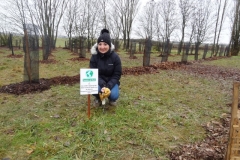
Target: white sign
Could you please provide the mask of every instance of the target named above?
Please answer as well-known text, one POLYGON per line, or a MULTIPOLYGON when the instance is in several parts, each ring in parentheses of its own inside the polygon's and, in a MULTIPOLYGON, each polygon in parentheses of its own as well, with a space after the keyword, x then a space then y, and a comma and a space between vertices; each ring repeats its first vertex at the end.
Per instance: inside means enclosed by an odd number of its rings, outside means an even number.
POLYGON ((94 94, 98 94, 98 69, 80 69, 80 95, 94 94))

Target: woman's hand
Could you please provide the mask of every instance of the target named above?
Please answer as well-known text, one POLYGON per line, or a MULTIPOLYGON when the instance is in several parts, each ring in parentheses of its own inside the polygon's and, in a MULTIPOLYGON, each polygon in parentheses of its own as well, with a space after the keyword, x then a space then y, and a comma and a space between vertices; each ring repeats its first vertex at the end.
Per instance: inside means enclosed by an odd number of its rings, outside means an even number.
POLYGON ((109 88, 105 87, 104 86, 101 90, 101 93, 99 93, 99 96, 102 102, 104 99, 109 97, 111 92, 109 88))

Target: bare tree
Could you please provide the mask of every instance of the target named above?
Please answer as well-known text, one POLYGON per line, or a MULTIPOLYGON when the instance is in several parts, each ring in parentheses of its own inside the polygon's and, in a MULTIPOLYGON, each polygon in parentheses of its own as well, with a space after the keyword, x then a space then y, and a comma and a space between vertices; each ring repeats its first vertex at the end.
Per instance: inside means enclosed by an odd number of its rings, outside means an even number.
POLYGON ((110 16, 106 19, 108 19, 107 24, 109 26, 108 28, 110 32, 111 38, 115 40, 114 41, 113 43, 114 43, 116 51, 117 50, 119 50, 120 46, 120 42, 119 40, 122 34, 120 33, 122 33, 122 29, 121 20, 118 14, 116 14, 115 9, 116 6, 111 7, 107 10, 109 10, 109 14, 110 16))
MULTIPOLYGON (((88 49, 89 51, 93 42, 93 39, 96 33, 96 32, 100 32, 97 30, 101 23, 101 19, 100 15, 101 15, 100 9, 101 11, 101 6, 97 5, 91 5, 94 4, 99 4, 99 0, 88 0, 87 5, 88 6, 87 10, 87 33, 88 45, 88 49)), ((104 5, 102 10, 104 11, 103 14, 105 18, 103 18, 104 24, 104 26, 107 25, 105 14, 106 14, 106 10, 105 5, 104 5)))
POLYGON ((156 16, 156 2, 154 1, 150 1, 148 2, 147 2, 143 9, 143 10, 140 14, 138 18, 139 26, 138 26, 136 31, 135 32, 136 34, 144 39, 148 39, 147 38, 151 40, 155 34, 154 35, 155 28, 154 30, 155 22, 155 17, 153 16, 156 16))
MULTIPOLYGON (((0 22, 1 20, 0 27, 0 46, 7 46, 8 42, 9 34, 9 32, 15 31, 13 30, 12 30, 9 24, 10 23, 11 23, 11 19, 9 22, 9 18, 11 18, 11 14, 12 12, 13 14, 13 10, 9 10, 9 12, 8 12, 10 15, 7 15, 7 14, 3 12, 4 13, 0 13, 0 22)), ((5 6, 1 6, 3 7, 0 7, 0 11, 4 11, 5 6)), ((15 6, 14 5, 15 10, 14 14, 18 12, 17 10, 16 12, 17 7, 15 6)), ((23 31, 23 26, 22 24, 20 28, 21 32, 23 31)), ((19 16, 18 20, 21 19, 19 16)), ((15 22, 12 21, 14 24, 15 22)))
POLYGON ((179 54, 181 53, 184 40, 185 36, 185 31, 189 21, 190 21, 191 16, 194 9, 193 1, 191 0, 180 0, 179 3, 180 12, 181 18, 181 39, 179 44, 178 53, 179 54))
POLYGON ((103 17, 102 20, 104 28, 109 28, 107 18, 108 20, 107 14, 108 14, 107 10, 108 12, 107 7, 107 5, 109 1, 107 0, 99 0, 99 4, 102 6, 100 6, 102 13, 103 16, 101 17, 103 17))
POLYGON ((235 3, 234 7, 235 7, 234 19, 232 27, 231 41, 230 42, 231 47, 231 51, 229 56, 237 56, 239 52, 240 48, 240 44, 239 40, 240 36, 240 15, 239 17, 240 13, 240 1, 238 0, 236 0, 235 3))
POLYGON ((28 0, 25 1, 21 0, 9 0, 11 1, 7 1, 5 6, 1 6, 3 7, 2 9, 4 10, 5 8, 4 15, 8 25, 5 29, 9 29, 10 25, 12 28, 10 29, 14 32, 21 33, 23 33, 24 29, 24 24, 31 23, 32 23, 30 18, 29 17, 29 13, 27 9, 28 4, 29 6, 28 0), (6 6, 11 6, 10 8, 6 6), (14 27, 11 26, 15 25, 14 26, 14 27), (9 9, 6 9, 7 8, 9 9))
POLYGON ((87 32, 86 30, 87 26, 87 22, 86 24, 87 18, 87 5, 86 1, 81 0, 78 4, 76 4, 78 9, 77 11, 76 20, 73 22, 75 23, 74 26, 74 35, 77 36, 82 37, 86 36, 87 32))
POLYGON ((26 9, 28 5, 28 1, 18 0, 13 0, 13 5, 16 10, 10 10, 10 15, 9 19, 11 19, 16 25, 17 26, 16 29, 18 28, 22 28, 23 33, 24 31, 25 47, 25 61, 26 61, 25 65, 26 65, 25 67, 29 82, 31 83, 32 79, 31 62, 29 47, 28 38, 27 28, 26 26, 28 22, 29 24, 29 20, 27 16, 26 9))
POLYGON ((213 46, 212 44, 211 58, 213 54, 214 55, 216 56, 217 52, 216 51, 216 47, 218 46, 219 36, 221 32, 222 26, 222 25, 224 18, 227 2, 229 0, 224 0, 224 3, 223 0, 216 0, 216 4, 213 6, 217 6, 216 19, 214 33, 213 46))
POLYGON ((38 33, 39 33, 37 29, 38 27, 34 24, 35 22, 31 15, 31 13, 29 9, 31 4, 30 5, 30 1, 26 0, 11 0, 13 1, 9 1, 12 7, 9 8, 8 12, 6 12, 9 20, 10 20, 14 27, 13 31, 22 33, 24 34, 23 45, 25 55, 24 56, 24 78, 25 80, 30 82, 30 84, 33 80, 37 81, 39 80, 38 61, 38 43, 38 33), (33 53, 36 53, 34 57, 33 58, 33 53))
MULTIPOLYGON (((98 37, 100 32, 99 29, 98 23, 99 25, 101 22, 99 18, 97 18, 96 14, 97 16, 98 12, 95 12, 92 20, 90 24, 89 37, 89 44, 92 45, 95 43, 96 43, 96 37, 98 37)), ((90 50, 90 45, 89 48, 90 50)))
POLYGON ((75 35, 81 38, 85 37, 87 38, 88 48, 89 50, 90 48, 96 35, 97 29, 100 25, 101 27, 100 12, 100 6, 98 5, 92 5, 95 4, 99 4, 99 0, 91 0, 87 1, 81 0, 78 4, 78 9, 75 24, 74 26, 75 30, 75 35))
POLYGON ((194 30, 195 48, 195 60, 198 60, 198 52, 200 44, 206 40, 210 38, 211 34, 212 30, 213 32, 212 26, 214 22, 212 20, 212 12, 211 7, 212 9, 211 3, 207 0, 198 0, 196 4, 196 8, 194 11, 192 22, 192 30, 194 30))
POLYGON ((58 35, 58 29, 63 15, 68 2, 69 1, 61 0, 34 0, 32 6, 28 8, 31 13, 30 16, 31 14, 32 19, 34 19, 40 28, 41 33, 44 46, 43 53, 43 60, 47 60, 52 48, 55 48, 56 42, 58 35))
POLYGON ((113 0, 113 5, 116 10, 115 11, 115 12, 119 17, 121 21, 121 25, 123 38, 124 43, 123 47, 126 49, 130 48, 129 47, 131 31, 132 31, 132 25, 137 13, 138 13, 139 6, 140 4, 140 0, 121 0, 117 1, 113 0))
POLYGON ((121 35, 121 28, 122 30, 121 25, 121 20, 117 14, 116 15, 115 10, 113 7, 111 11, 110 12, 111 17, 110 15, 109 19, 108 24, 110 24, 108 25, 112 27, 109 27, 109 29, 111 33, 111 37, 117 39, 115 40, 119 40, 119 39, 121 35))
POLYGON ((0 35, 0 43, 1 41, 0 46, 6 46, 7 45, 8 35, 7 31, 2 27, 1 26, 0 35))
POLYGON ((157 40, 158 42, 159 40, 158 47, 160 52, 161 48, 163 51, 163 46, 162 44, 162 49, 160 45, 161 45, 160 41, 164 42, 164 29, 162 24, 162 20, 160 16, 159 16, 157 12, 156 13, 154 17, 155 17, 155 23, 154 28, 157 40))
POLYGON ((99 36, 100 30, 101 29, 105 28, 109 30, 112 38, 116 38, 119 39, 120 35, 121 27, 121 23, 119 14, 117 11, 119 6, 115 5, 115 1, 107 0, 95 0, 94 4, 100 4, 98 5, 92 6, 95 8, 91 8, 92 18, 91 22, 90 27, 92 26, 91 37, 92 39, 99 36), (95 11, 97 12, 92 12, 95 11))
POLYGON ((69 2, 66 9, 65 13, 63 17, 63 27, 65 31, 67 36, 68 36, 69 43, 68 45, 71 49, 72 45, 71 45, 72 43, 72 38, 74 30, 74 23, 76 20, 78 12, 77 13, 78 9, 78 5, 76 4, 78 4, 80 0, 71 0, 73 1, 69 1, 69 2))
POLYGON ((158 24, 160 21, 160 25, 163 27, 159 27, 158 26, 159 30, 163 30, 159 33, 161 33, 163 37, 162 38, 165 42, 168 39, 170 39, 171 35, 176 28, 177 28, 178 24, 176 15, 176 5, 175 1, 169 0, 160 0, 157 5, 158 9, 157 11, 157 15, 160 16, 160 20, 158 20, 158 24))
POLYGON ((225 16, 226 9, 228 4, 228 0, 225 0, 224 3, 222 11, 221 20, 219 26, 220 24, 217 36, 216 46, 218 46, 219 40, 221 33, 222 29, 225 16))

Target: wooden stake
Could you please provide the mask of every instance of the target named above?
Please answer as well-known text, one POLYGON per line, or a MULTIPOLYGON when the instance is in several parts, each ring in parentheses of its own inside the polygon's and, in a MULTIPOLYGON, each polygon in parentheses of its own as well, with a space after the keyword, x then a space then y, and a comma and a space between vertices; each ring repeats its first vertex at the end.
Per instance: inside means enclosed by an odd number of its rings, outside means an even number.
POLYGON ((90 120, 90 95, 88 93, 88 117, 90 120))
POLYGON ((232 138, 233 132, 233 125, 237 123, 235 122, 238 118, 237 114, 238 110, 238 106, 239 90, 240 82, 234 82, 233 87, 233 99, 231 111, 231 119, 230 126, 229 139, 227 151, 227 154, 225 158, 226 160, 230 160, 231 158, 231 149, 233 142, 232 138))

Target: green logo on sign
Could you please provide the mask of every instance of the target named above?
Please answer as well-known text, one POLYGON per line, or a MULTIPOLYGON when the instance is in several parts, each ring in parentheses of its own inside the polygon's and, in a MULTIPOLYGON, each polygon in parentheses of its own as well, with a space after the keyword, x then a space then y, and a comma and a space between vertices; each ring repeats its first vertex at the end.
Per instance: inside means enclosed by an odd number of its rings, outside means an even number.
POLYGON ((96 80, 96 78, 92 78, 93 76, 93 71, 91 70, 87 70, 85 74, 86 74, 86 78, 83 79, 83 82, 95 82, 96 80))
POLYGON ((93 76, 93 71, 89 70, 87 71, 86 72, 86 76, 90 78, 91 77, 93 76))

